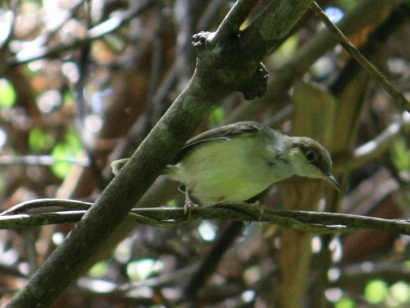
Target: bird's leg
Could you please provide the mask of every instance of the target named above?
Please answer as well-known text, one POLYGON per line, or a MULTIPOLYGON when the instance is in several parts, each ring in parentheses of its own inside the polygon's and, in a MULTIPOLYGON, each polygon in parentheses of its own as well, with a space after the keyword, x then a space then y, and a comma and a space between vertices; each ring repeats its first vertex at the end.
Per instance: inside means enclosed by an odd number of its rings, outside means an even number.
POLYGON ((179 191, 184 193, 185 195, 184 214, 188 219, 189 220, 191 219, 191 215, 192 209, 196 209, 199 207, 199 203, 198 202, 193 199, 195 198, 191 195, 191 191, 183 184, 181 184, 178 188, 179 191))
POLYGON ((199 207, 197 203, 194 201, 190 191, 187 189, 185 189, 185 199, 184 210, 184 214, 188 219, 189 221, 191 218, 191 213, 193 209, 197 209, 199 207))

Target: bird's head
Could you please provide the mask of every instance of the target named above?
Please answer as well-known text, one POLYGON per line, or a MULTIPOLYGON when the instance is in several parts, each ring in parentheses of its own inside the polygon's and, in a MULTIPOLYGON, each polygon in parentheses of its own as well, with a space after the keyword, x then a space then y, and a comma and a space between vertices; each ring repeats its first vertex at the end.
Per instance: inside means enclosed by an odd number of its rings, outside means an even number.
POLYGON ((313 139, 306 137, 292 137, 292 141, 288 150, 287 157, 286 158, 293 167, 295 174, 303 177, 323 179, 327 181, 332 187, 339 191, 340 191, 340 185, 331 173, 332 162, 329 153, 323 146, 313 139))

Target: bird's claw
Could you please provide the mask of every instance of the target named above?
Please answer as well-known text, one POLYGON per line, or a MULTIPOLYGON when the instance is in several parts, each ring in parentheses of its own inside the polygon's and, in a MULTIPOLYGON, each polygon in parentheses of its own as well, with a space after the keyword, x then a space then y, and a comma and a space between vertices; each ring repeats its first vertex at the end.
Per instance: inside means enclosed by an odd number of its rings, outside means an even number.
POLYGON ((199 208, 199 205, 193 201, 191 196, 189 192, 187 190, 186 192, 186 197, 184 207, 184 212, 185 218, 186 216, 189 221, 191 218, 192 209, 193 210, 195 210, 199 208))
POLYGON ((192 210, 195 210, 199 208, 198 204, 195 203, 191 201, 192 202, 186 202, 184 205, 184 214, 187 219, 190 220, 192 215, 191 216, 192 210))

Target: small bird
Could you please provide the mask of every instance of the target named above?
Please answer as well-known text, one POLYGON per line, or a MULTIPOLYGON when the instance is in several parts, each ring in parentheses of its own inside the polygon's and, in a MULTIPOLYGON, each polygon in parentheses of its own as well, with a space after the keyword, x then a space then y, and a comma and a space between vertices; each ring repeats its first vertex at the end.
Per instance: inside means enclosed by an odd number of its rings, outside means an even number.
MULTIPOLYGON (((185 209, 194 204, 203 204, 210 205, 223 202, 238 202, 245 201, 259 194, 271 185, 294 175, 311 178, 323 179, 340 192, 340 185, 330 171, 332 162, 328 151, 316 141, 307 137, 290 137, 257 122, 246 121, 231 124, 209 130, 189 140, 180 150, 165 171, 172 179, 181 183, 180 188, 186 195, 185 209)), ((116 175, 128 159, 115 160, 111 165, 116 175)))

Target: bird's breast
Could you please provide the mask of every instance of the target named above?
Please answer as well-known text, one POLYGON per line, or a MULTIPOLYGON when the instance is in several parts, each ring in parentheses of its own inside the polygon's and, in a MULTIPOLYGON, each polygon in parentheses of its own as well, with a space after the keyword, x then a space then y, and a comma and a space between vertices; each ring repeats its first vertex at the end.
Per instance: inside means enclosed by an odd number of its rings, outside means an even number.
POLYGON ((171 167, 170 177, 184 184, 194 197, 203 203, 208 204, 212 204, 220 202, 230 202, 244 201, 260 193, 273 183, 281 180, 289 176, 275 160, 276 155, 272 154, 268 159, 265 152, 261 151, 260 147, 265 146, 250 138, 234 138, 230 140, 221 140, 205 143, 191 150, 177 165, 171 167))

